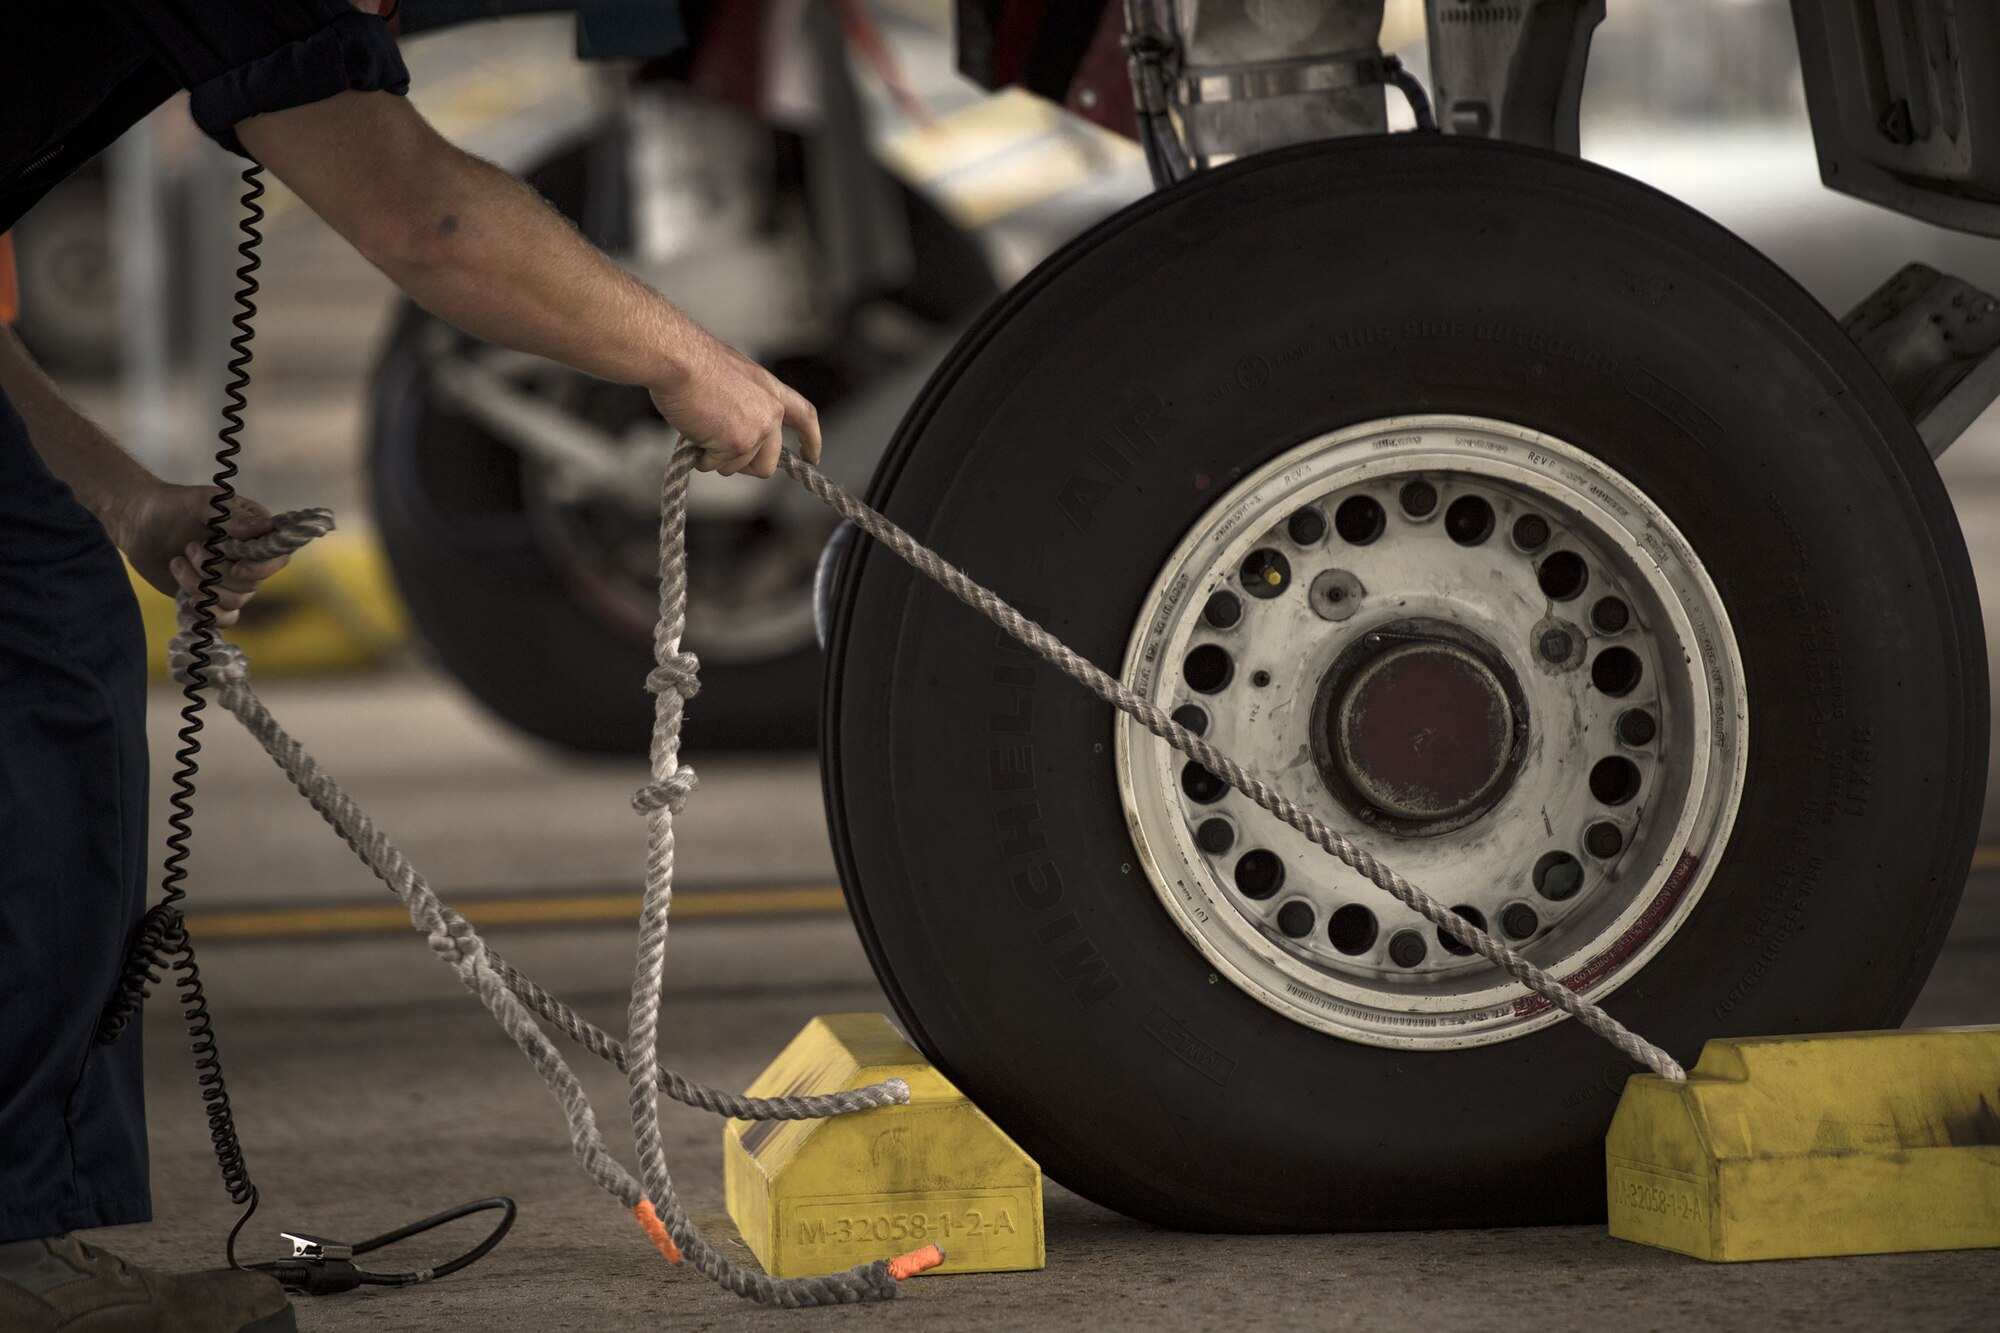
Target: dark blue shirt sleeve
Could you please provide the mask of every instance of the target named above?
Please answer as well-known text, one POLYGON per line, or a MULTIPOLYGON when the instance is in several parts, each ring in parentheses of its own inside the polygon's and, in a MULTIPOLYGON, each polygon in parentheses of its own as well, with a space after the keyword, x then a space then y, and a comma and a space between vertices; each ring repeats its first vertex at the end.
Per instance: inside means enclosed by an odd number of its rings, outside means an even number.
POLYGON ((109 0, 108 6, 145 37, 155 56, 190 94, 191 115, 202 130, 230 151, 246 156, 234 127, 249 117, 317 102, 346 90, 407 92, 409 77, 394 38, 382 19, 356 11, 344 0, 109 0))

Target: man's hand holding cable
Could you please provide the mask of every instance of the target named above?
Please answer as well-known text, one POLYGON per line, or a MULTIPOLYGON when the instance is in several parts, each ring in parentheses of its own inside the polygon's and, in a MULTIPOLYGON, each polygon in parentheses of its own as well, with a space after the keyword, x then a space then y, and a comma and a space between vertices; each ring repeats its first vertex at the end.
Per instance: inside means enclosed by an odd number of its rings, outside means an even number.
POLYGON ((702 451, 696 469, 728 476, 743 472, 767 479, 775 474, 784 429, 789 426, 797 435, 803 456, 811 463, 819 461, 821 440, 816 409, 808 400, 742 353, 690 325, 695 344, 687 369, 667 385, 651 388, 653 403, 664 418, 702 451))

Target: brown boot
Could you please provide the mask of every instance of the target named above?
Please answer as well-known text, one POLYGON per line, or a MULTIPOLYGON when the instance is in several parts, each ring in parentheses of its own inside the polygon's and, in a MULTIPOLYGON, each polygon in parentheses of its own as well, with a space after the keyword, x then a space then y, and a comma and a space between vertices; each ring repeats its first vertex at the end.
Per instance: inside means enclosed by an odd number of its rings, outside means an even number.
POLYGON ((33 1333, 295 1333, 294 1311, 278 1281, 264 1274, 225 1269, 179 1274, 158 1273, 128 1264, 103 1251, 68 1237, 41 1240, 42 1253, 17 1251, 0 1277, 0 1329, 33 1333))

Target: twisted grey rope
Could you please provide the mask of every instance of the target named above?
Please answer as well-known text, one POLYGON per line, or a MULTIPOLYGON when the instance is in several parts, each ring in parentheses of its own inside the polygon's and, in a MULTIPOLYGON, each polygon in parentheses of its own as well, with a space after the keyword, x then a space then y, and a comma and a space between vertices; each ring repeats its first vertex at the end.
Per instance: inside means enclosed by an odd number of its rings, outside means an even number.
MULTIPOLYGON (((630 1209, 646 1198, 687 1261, 725 1289, 767 1304, 792 1307, 891 1298, 898 1290, 884 1260, 816 1278, 778 1280, 735 1264, 714 1250, 686 1215, 666 1164, 658 1117, 658 1094, 735 1119, 804 1119, 906 1103, 910 1092, 900 1079, 821 1097, 755 1099, 707 1088, 660 1066, 657 1045, 674 862, 673 820, 697 785, 695 772, 678 760, 684 702, 697 692, 699 663, 680 648, 687 599, 684 535, 687 483, 699 451, 684 443, 666 472, 661 505, 660 612, 655 635, 656 665, 645 681, 656 700, 650 779, 631 802, 649 820, 646 880, 624 1046, 583 1018, 488 949, 468 919, 444 905, 404 855, 274 719, 249 686, 247 661, 235 646, 214 642, 210 667, 190 683, 217 685, 220 700, 260 742, 299 791, 409 910, 412 922, 526 1055, 562 1108, 577 1159, 597 1183, 630 1209), (637 1180, 608 1153, 581 1084, 536 1022, 537 1015, 628 1075, 628 1101, 642 1173, 637 1180)), ((1680 1081, 1686 1073, 1668 1053, 1632 1033, 1597 1006, 1436 900, 1074 651, 786 448, 779 465, 817 498, 1055 666, 1437 926, 1658 1075, 1680 1081)), ((266 537, 222 544, 225 559, 264 559, 296 550, 334 526, 327 510, 280 515, 266 537)), ((187 681, 193 671, 186 606, 169 657, 176 675, 187 681)))

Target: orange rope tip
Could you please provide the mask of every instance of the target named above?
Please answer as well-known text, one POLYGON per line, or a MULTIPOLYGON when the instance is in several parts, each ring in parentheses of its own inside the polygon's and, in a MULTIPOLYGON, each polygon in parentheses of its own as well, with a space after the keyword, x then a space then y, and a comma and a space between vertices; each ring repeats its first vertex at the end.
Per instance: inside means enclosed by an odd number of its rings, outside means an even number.
POLYGON ((657 1215, 650 1201, 643 1199, 632 1211, 644 1231, 668 1262, 678 1266, 682 1261, 682 1253, 657 1215))
POLYGON ((889 1275, 899 1282, 933 1269, 942 1264, 946 1257, 943 1249, 934 1243, 890 1260, 887 1266, 889 1275))

